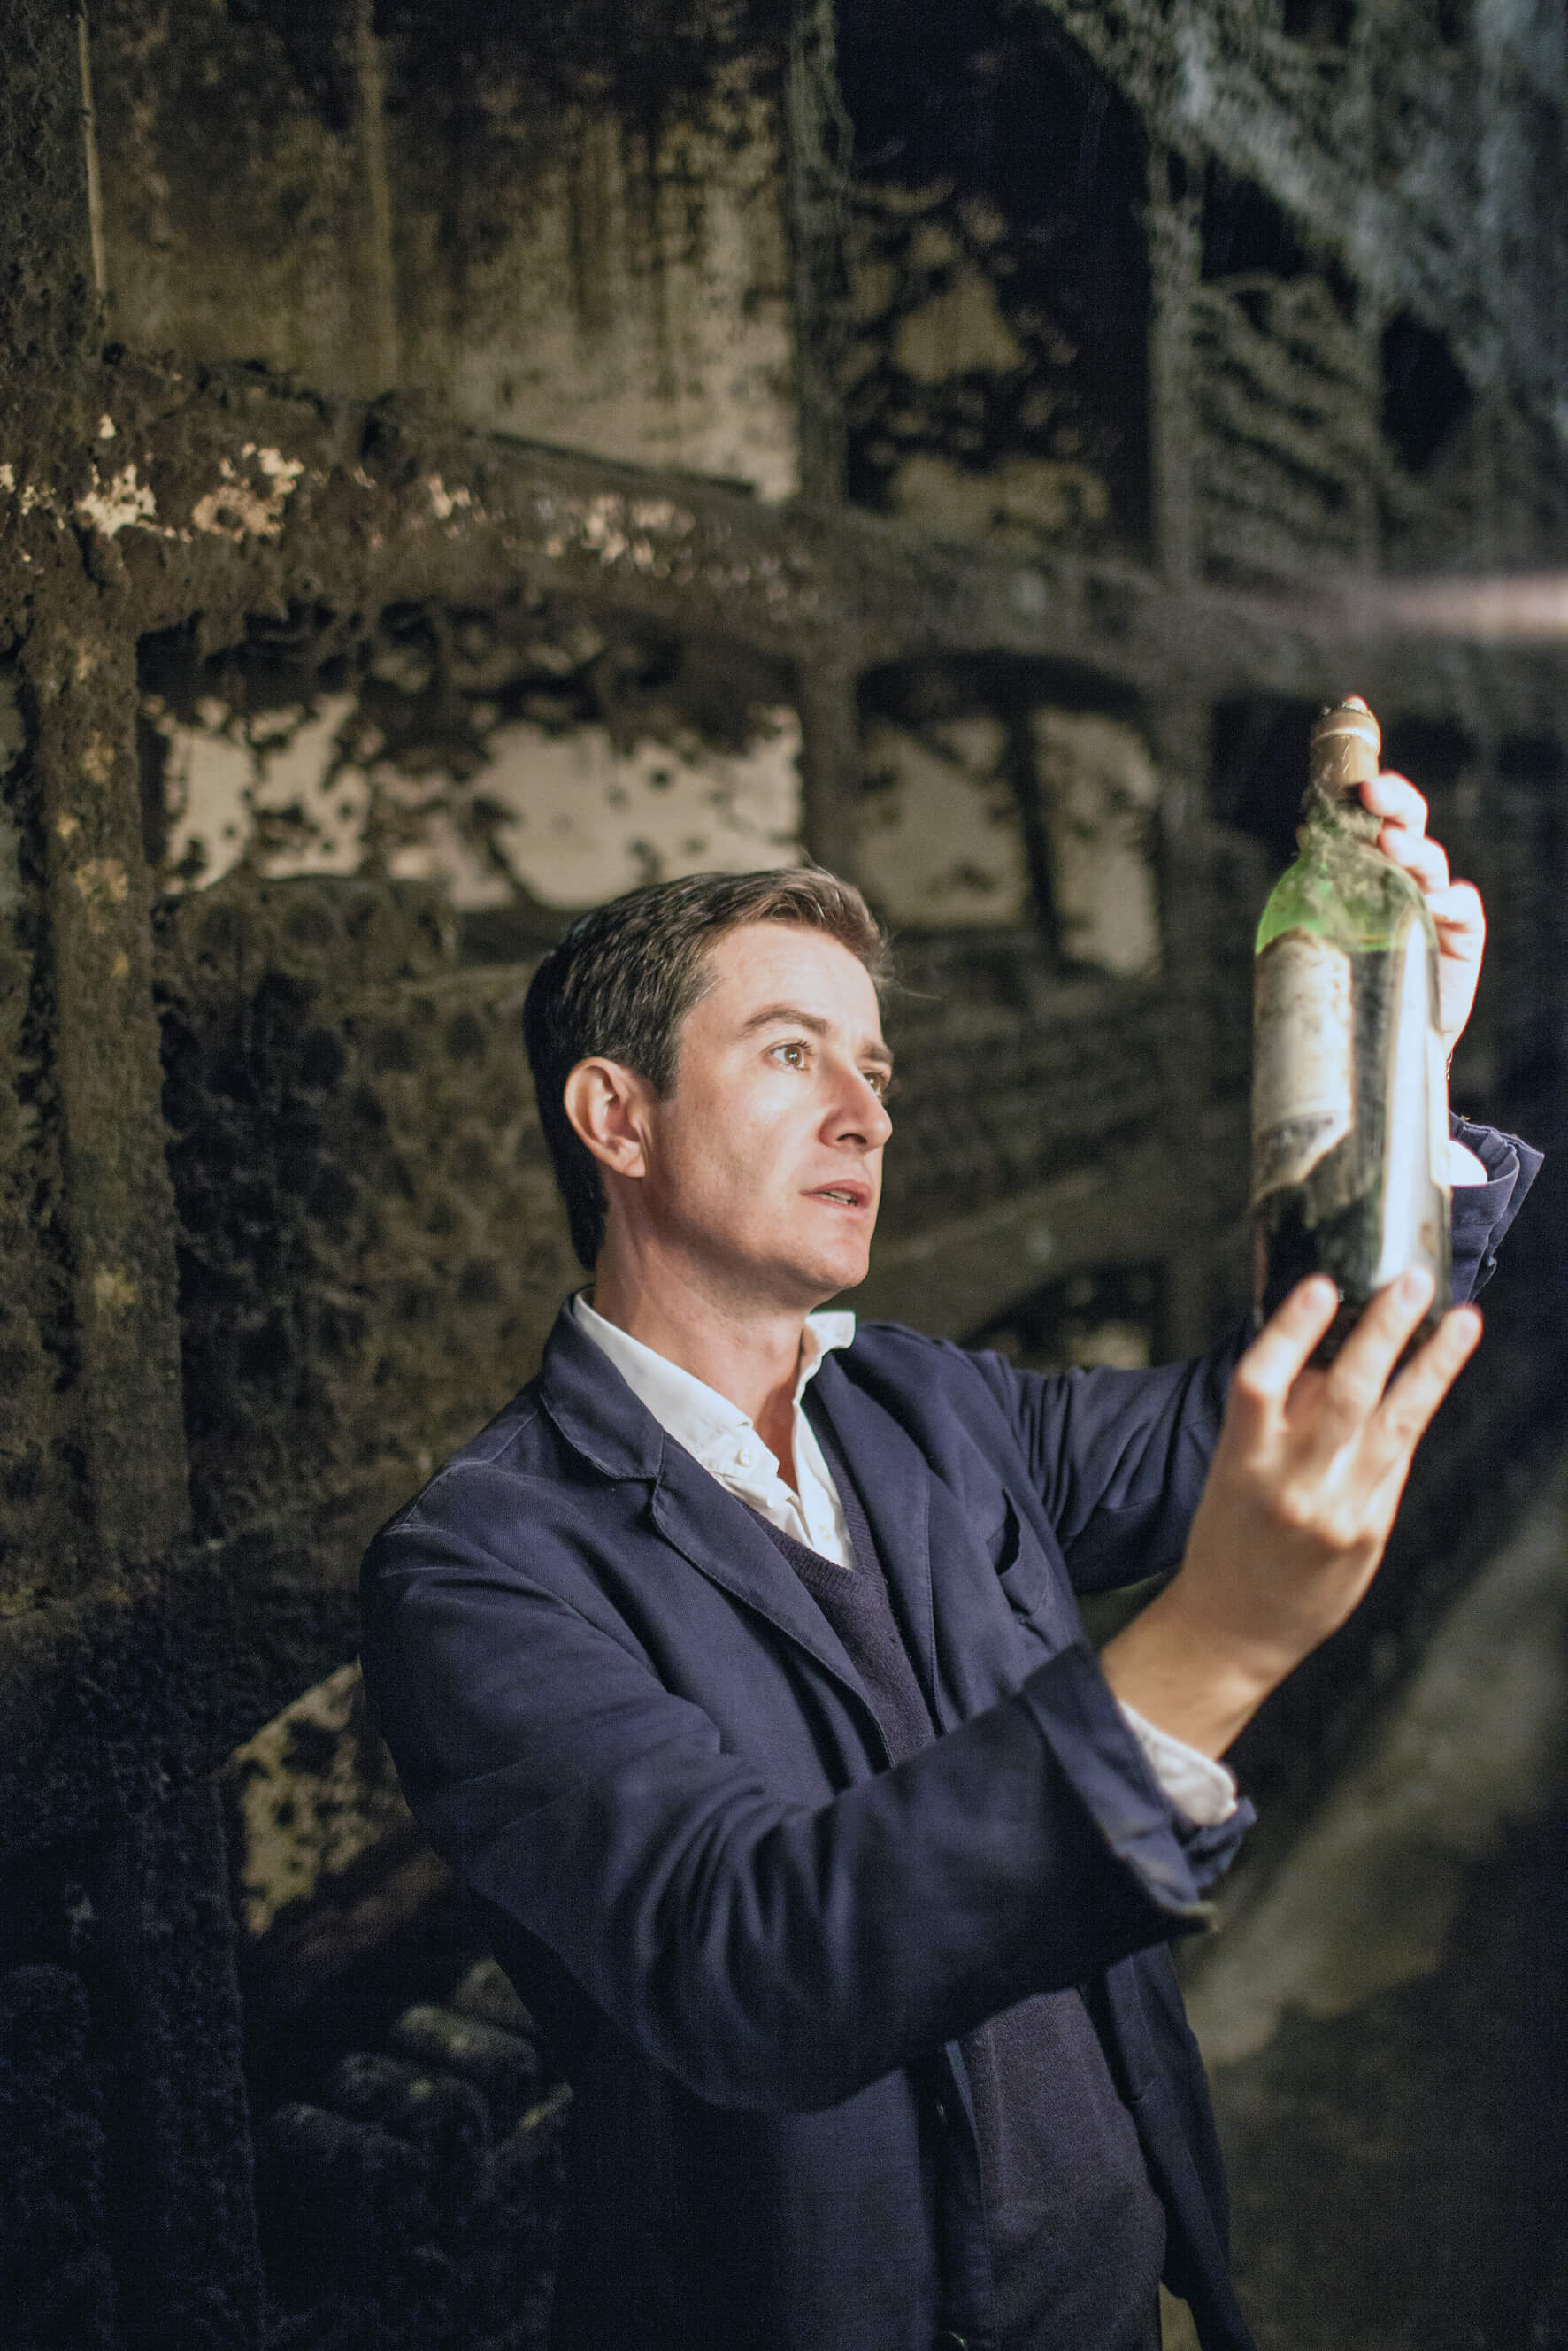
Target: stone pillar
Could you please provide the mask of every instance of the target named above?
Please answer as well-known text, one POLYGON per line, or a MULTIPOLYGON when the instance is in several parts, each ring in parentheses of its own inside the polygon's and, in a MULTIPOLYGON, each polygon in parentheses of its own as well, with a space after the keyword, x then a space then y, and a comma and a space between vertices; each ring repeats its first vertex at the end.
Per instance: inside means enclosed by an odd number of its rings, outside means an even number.
POLYGON ((374 31, 372 0, 355 0, 351 27, 354 99, 353 127, 358 152, 361 266, 357 274, 357 299, 360 311, 361 390, 372 400, 397 387, 402 378, 392 235, 392 216, 385 124, 385 87, 380 40, 374 31))
POLYGON ((856 665, 852 658, 824 647, 802 663, 795 696, 801 726, 802 838, 809 857, 850 882, 860 882, 860 744, 856 665))
POLYGON ((845 294, 842 221, 851 130, 837 88, 832 0, 795 0, 784 84, 784 125, 800 489, 806 499, 831 505, 841 499, 844 470, 843 422, 836 378, 845 294))
POLYGON ((35 752, 47 863, 47 915, 54 979, 56 1071, 65 1132, 67 1219, 74 1263, 76 1319, 83 1386, 81 1416, 101 1569, 158 1559, 187 1531, 188 1509, 178 1340, 173 1201, 164 1155, 158 1029, 152 1002, 149 882, 142 849, 134 728, 136 689, 133 641, 99 627, 97 592, 74 567, 63 565, 38 582, 35 625, 20 657, 35 715, 35 752))

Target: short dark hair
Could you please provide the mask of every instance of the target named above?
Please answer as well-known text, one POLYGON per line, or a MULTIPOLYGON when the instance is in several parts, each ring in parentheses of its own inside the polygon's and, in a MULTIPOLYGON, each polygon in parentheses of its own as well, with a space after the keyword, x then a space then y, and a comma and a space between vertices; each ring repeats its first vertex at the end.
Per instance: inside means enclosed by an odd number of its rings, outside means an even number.
POLYGON ((599 1165, 570 1125, 563 1103, 565 1081, 578 1062, 599 1055, 631 1068, 664 1097, 674 1087, 681 1024, 709 985, 706 956, 718 938, 741 925, 758 922, 795 924, 828 934, 858 957, 881 992, 888 973, 888 943, 857 888, 816 867, 796 867, 734 874, 701 873, 634 890, 580 916, 539 965, 528 989, 522 1021, 541 1124, 566 1207, 573 1247, 584 1268, 592 1270, 604 1242, 607 1204, 599 1165))

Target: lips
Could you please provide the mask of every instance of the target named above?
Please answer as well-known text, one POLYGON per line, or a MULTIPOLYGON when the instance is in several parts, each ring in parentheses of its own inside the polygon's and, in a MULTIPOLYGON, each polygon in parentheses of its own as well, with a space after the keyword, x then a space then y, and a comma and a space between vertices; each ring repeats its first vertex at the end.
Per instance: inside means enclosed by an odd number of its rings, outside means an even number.
POLYGON ((859 1210, 864 1210, 870 1204, 871 1190, 869 1186, 853 1182, 841 1183, 816 1187, 807 1196, 826 1201, 831 1205, 859 1210))

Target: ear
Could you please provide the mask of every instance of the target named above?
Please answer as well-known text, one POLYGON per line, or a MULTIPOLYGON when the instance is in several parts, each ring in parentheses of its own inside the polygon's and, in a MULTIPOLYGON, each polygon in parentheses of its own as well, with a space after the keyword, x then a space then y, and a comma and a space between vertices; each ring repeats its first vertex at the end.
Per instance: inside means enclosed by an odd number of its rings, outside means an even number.
POLYGON ((625 1066, 602 1058, 591 1058, 574 1065, 564 1084, 563 1103, 568 1118, 581 1142, 606 1170, 627 1178, 641 1178, 648 1172, 645 1146, 646 1115, 653 1093, 646 1081, 625 1066))

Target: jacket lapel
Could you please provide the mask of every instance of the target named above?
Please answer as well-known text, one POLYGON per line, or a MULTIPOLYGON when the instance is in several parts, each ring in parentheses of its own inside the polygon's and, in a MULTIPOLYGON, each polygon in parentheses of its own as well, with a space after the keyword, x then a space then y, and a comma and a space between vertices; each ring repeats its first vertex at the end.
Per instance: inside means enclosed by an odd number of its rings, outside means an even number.
POLYGON ((572 1447, 608 1478, 650 1482, 650 1514, 661 1535, 698 1570, 804 1649, 872 1711, 863 1686, 828 1621, 746 1503, 728 1492, 663 1429, 603 1353, 563 1309, 547 1346, 538 1381, 543 1408, 572 1447))
POLYGON ((652 1516, 661 1533, 696 1568, 809 1652, 870 1708, 865 1688, 831 1625, 747 1503, 727 1491, 679 1445, 665 1436, 661 1470, 652 1499, 652 1516))
POLYGON ((950 1729, 1014 1690, 1039 1657, 1022 1646, 1010 1605, 981 1533, 962 1500, 935 1473, 919 1442, 874 1392, 864 1389, 836 1354, 825 1361, 813 1384, 865 1505, 910 1641, 915 1667, 940 1729, 950 1729))

